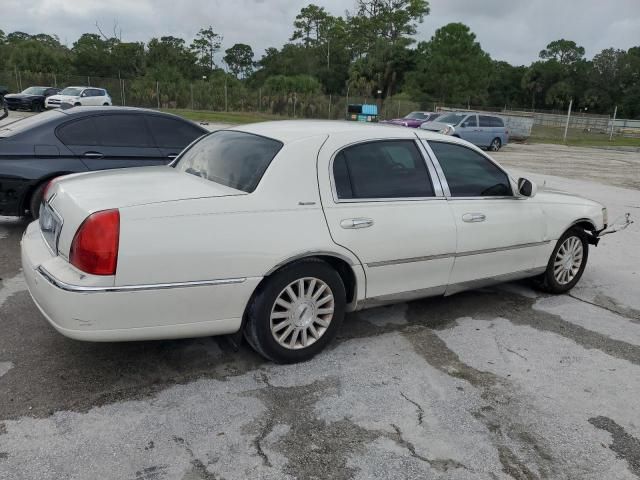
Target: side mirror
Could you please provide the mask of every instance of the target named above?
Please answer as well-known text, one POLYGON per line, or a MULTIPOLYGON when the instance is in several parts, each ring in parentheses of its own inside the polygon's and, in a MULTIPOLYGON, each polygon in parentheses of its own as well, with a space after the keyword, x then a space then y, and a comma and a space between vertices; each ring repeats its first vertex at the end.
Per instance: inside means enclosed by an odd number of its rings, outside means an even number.
POLYGON ((520 196, 527 197, 534 197, 537 192, 537 185, 533 182, 525 178, 520 178, 518 181, 518 192, 520 196))

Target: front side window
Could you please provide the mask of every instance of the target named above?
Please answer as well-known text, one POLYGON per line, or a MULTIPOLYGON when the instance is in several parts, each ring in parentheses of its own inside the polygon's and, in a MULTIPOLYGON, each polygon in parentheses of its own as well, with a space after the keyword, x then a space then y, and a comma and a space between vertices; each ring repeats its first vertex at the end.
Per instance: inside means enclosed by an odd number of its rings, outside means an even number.
POLYGON ((389 198, 434 197, 434 192, 425 162, 413 141, 409 140, 392 140, 370 142, 347 147, 336 155, 333 165, 333 172, 337 195, 339 199, 366 199, 389 198))
POLYGON ((460 123, 465 119, 467 115, 462 113, 448 113, 450 114, 445 114, 438 118, 438 122, 449 124, 456 126, 460 123))
POLYGON ((62 95, 73 96, 80 96, 83 90, 82 88, 72 87, 68 87, 64 89, 58 94, 62 95))
POLYGON ((464 146, 451 143, 430 141, 429 144, 442 168, 452 196, 457 197, 513 196, 508 176, 498 167, 482 155, 464 146))
POLYGON ((480 115, 479 118, 479 123, 480 127, 504 127, 504 124, 502 120, 498 117, 482 115, 480 115))
POLYGON ((107 115, 93 117, 99 137, 100 144, 104 146, 121 147, 146 147, 153 146, 154 143, 149 132, 143 115, 137 114, 111 114, 107 115))
POLYGON ((477 127, 477 120, 475 115, 470 115, 472 116, 467 117, 465 121, 464 122, 464 126, 467 127, 477 127))
POLYGON ((249 193, 255 190, 269 165, 284 144, 276 140, 243 132, 227 130, 222 130, 208 135, 196 143, 182 155, 174 167, 180 171, 201 177, 226 186, 249 193))
POLYGON ((97 136, 97 131, 92 117, 87 117, 65 123, 56 129, 56 134, 60 140, 66 145, 84 145, 89 146, 98 145, 97 136))

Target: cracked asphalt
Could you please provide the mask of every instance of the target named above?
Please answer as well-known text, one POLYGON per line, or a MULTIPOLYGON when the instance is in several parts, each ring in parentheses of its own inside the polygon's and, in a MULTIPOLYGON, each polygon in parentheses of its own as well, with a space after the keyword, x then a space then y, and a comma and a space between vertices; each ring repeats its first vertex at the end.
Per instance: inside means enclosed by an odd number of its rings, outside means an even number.
MULTIPOLYGON (((77 342, 58 335, 41 316, 26 291, 19 260, 19 240, 27 223, 23 219, 0 219, 0 480, 125 479, 137 480, 262 479, 639 479, 640 469, 640 224, 606 238, 590 254, 584 277, 570 295, 550 296, 538 293, 522 282, 348 314, 335 342, 311 362, 289 366, 271 365, 244 345, 236 353, 223 338, 207 338, 151 342, 95 344, 77 342)), ((640 208, 640 191, 634 185, 639 171, 625 167, 626 182, 618 184, 620 152, 588 151, 610 165, 594 173, 584 172, 584 149, 566 149, 550 172, 549 159, 535 163, 528 146, 512 145, 497 154, 497 159, 515 170, 525 170, 539 184, 571 191, 608 204, 612 220, 629 210, 637 219, 640 208), (572 165, 583 165, 576 175, 572 165)), ((554 155, 557 147, 539 146, 539 156, 554 155)), ((625 165, 640 161, 638 154, 624 153, 625 165)))

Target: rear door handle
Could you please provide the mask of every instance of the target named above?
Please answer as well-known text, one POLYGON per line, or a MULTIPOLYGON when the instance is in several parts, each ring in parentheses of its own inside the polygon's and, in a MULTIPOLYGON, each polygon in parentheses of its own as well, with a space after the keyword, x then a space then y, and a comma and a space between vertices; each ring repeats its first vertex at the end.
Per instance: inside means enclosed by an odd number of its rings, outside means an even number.
POLYGON ((354 218, 350 219, 345 219, 340 222, 340 226, 345 229, 357 229, 371 227, 374 223, 373 219, 367 218, 354 218))
POLYGON ((469 223, 482 222, 486 220, 486 216, 484 214, 480 213, 467 213, 462 216, 462 220, 469 223))
POLYGON ((105 156, 101 153, 97 152, 85 152, 84 155, 84 157, 89 158, 102 158, 105 156))

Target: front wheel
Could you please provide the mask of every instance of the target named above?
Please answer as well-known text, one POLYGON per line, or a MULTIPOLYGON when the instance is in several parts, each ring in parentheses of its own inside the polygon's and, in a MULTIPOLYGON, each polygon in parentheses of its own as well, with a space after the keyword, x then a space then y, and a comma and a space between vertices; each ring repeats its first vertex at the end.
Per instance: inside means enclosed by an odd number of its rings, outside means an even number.
POLYGON ((499 151, 502 145, 501 142, 500 138, 497 138, 497 137, 493 139, 489 147, 489 150, 493 152, 495 152, 499 151))
POLYGON ((278 363, 294 363, 308 360, 322 350, 335 336, 344 316, 346 301, 345 287, 339 274, 327 263, 318 259, 309 259, 300 261, 285 267, 267 279, 250 304, 244 333, 247 340, 256 351, 265 357, 278 363))
POLYGON ((585 233, 578 228, 571 228, 561 236, 557 243, 549 260, 546 271, 542 274, 534 279, 536 286, 542 290, 547 292, 556 294, 565 293, 571 290, 577 283, 580 279, 586 266, 588 258, 588 244, 585 233))

